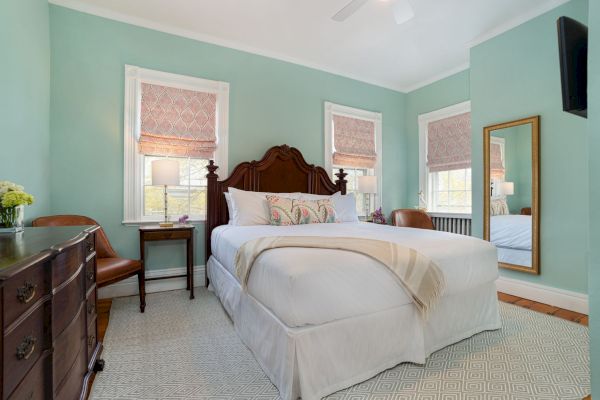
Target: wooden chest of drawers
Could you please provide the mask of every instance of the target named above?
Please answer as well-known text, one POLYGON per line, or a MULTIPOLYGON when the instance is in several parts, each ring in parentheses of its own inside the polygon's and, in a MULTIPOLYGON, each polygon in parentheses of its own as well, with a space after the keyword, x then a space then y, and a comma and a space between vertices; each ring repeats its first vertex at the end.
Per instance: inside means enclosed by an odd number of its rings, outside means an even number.
POLYGON ((0 323, 3 332, 0 341, 1 371, 0 400, 24 400, 53 399, 68 400, 85 398, 89 389, 90 380, 95 372, 102 369, 103 363, 99 358, 101 344, 97 339, 96 313, 95 236, 98 226, 86 227, 26 228, 24 232, 14 235, 0 234, 0 323))

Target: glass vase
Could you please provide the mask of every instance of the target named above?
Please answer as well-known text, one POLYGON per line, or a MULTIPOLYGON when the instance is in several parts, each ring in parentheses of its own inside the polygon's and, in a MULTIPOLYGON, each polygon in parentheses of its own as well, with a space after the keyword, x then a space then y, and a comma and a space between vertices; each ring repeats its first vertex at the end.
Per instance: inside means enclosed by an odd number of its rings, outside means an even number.
POLYGON ((9 208, 0 207, 0 233, 4 233, 8 232, 10 233, 19 232, 24 230, 24 206, 16 206, 14 207, 7 207, 9 208))

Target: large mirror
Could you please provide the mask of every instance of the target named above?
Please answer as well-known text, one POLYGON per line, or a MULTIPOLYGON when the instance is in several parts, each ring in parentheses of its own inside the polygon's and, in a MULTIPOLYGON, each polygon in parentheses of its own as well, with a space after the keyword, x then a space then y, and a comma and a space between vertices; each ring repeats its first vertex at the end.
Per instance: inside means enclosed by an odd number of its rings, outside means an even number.
POLYGON ((539 225, 540 221, 539 192, 539 131, 540 121, 539 116, 489 126, 484 128, 484 237, 497 247, 499 266, 510 269, 536 274, 540 274, 539 249, 539 225))

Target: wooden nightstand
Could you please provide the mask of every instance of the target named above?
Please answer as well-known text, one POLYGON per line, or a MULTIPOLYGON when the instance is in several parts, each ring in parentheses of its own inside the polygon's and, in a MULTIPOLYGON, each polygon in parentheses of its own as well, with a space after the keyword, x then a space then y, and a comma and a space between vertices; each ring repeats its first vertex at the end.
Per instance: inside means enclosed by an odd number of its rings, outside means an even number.
POLYGON ((140 226, 139 230, 140 234, 140 256, 142 265, 145 265, 145 243, 149 241, 182 240, 186 240, 187 254, 187 273, 184 275, 179 275, 160 278, 148 278, 145 280, 153 280, 186 277, 187 281, 186 289, 190 291, 190 299, 194 299, 194 289, 193 266, 194 258, 193 253, 194 239, 193 241, 195 227, 192 225, 186 225, 176 224, 172 227, 161 227, 157 225, 140 226))

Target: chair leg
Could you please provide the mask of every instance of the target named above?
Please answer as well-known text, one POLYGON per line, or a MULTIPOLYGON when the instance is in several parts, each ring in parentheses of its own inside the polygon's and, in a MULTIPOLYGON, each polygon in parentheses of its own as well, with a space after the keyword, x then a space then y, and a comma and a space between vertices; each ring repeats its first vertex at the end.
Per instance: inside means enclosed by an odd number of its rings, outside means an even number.
POLYGON ((140 299, 140 309, 141 313, 144 313, 145 308, 146 304, 145 299, 145 276, 144 271, 140 271, 138 274, 139 293, 140 299))

